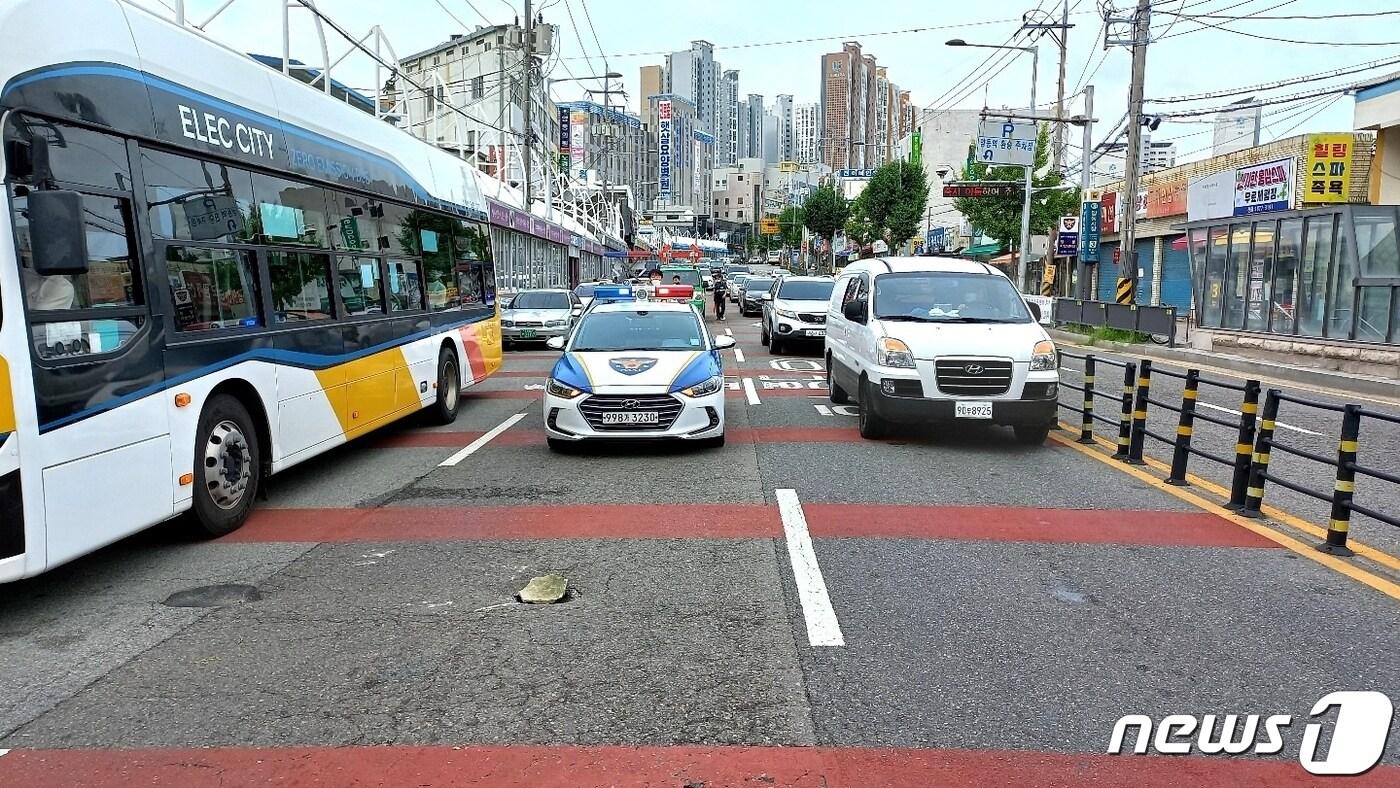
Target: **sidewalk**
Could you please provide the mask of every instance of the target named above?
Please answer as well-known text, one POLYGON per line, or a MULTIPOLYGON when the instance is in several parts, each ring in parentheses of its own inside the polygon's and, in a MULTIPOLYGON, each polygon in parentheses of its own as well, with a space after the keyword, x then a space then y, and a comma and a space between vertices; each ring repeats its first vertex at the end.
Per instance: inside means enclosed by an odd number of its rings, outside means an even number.
POLYGON ((1213 367, 1228 370, 1247 377, 1328 389, 1343 393, 1354 393, 1390 400, 1400 405, 1400 383, 1380 377, 1283 364, 1235 355, 1184 348, 1169 348, 1161 345, 1121 343, 1101 340, 1088 346, 1086 336, 1048 327, 1048 332, 1057 342, 1081 350, 1102 350, 1195 368, 1213 367))

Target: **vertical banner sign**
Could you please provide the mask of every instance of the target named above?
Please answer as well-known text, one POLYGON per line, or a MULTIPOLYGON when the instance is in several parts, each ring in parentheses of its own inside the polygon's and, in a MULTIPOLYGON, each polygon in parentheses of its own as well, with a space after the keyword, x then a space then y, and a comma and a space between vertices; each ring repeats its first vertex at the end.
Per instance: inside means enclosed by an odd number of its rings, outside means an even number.
POLYGON ((587 168, 585 143, 589 118, 588 113, 581 111, 572 111, 570 118, 572 127, 571 136, 572 140, 570 173, 576 177, 582 179, 587 168))
POLYGON ((1117 210, 1118 192, 1103 192, 1101 203, 1102 212, 1101 233, 1105 231, 1111 234, 1117 234, 1119 230, 1119 224, 1117 210))
POLYGON ((700 201, 702 198, 702 143, 696 139, 693 143, 692 174, 692 187, 695 201, 700 201))
MULTIPOLYGON (((1080 216, 1066 216, 1059 219, 1055 251, 1055 257, 1072 257, 1077 255, 1079 250, 1080 228, 1080 216)), ((1048 275, 1053 278, 1053 273, 1048 275)))
POLYGON ((1344 203, 1348 201, 1351 182, 1351 156, 1354 140, 1352 133, 1308 134, 1308 154, 1303 201, 1309 203, 1344 203))
POLYGON ((559 148, 559 170, 564 173, 572 172, 571 158, 572 152, 571 135, 570 112, 568 108, 560 107, 559 112, 559 127, 560 131, 559 148))
POLYGON ((921 163, 922 149, 921 129, 916 129, 912 132, 910 162, 914 167, 919 167, 921 163))
POLYGON ((659 192, 665 203, 669 205, 672 195, 671 163, 672 132, 672 102, 668 100, 660 100, 658 104, 658 140, 659 146, 658 179, 659 192))
POLYGON ((1080 220, 1081 235, 1079 255, 1081 262, 1088 264, 1098 264, 1100 257, 1099 252, 1102 221, 1102 207, 1100 201, 1083 202, 1080 220))
POLYGON ((1287 210, 1291 207, 1294 179, 1294 159, 1289 158, 1237 169, 1235 179, 1234 216, 1243 216, 1266 212, 1287 210))

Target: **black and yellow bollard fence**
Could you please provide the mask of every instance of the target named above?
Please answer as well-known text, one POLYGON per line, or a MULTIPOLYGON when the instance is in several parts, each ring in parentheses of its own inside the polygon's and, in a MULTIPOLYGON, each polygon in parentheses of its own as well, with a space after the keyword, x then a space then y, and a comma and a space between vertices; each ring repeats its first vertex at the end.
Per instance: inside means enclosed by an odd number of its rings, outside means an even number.
POLYGON ((1329 554, 1349 557, 1355 554, 1347 545, 1351 513, 1350 505, 1355 491, 1355 473, 1361 417, 1361 409, 1358 405, 1348 404, 1344 407, 1338 452, 1337 467, 1329 521, 1325 541, 1316 548, 1329 554))
POLYGON ((1265 397, 1265 403, 1257 430, 1246 494, 1245 505, 1239 514, 1252 518, 1262 518, 1261 509, 1269 463, 1275 425, 1280 403, 1279 396, 1280 392, 1276 389, 1269 389, 1265 397))
POLYGON ((1246 381, 1241 411, 1230 497, 1229 501, 1224 508, 1237 512, 1245 507, 1253 458, 1256 425, 1261 387, 1259 380, 1251 379, 1246 381))
POLYGON ((1130 437, 1131 437, 1134 393, 1134 385, 1138 368, 1134 362, 1127 362, 1124 367, 1124 375, 1121 398, 1121 409, 1119 434, 1117 440, 1117 450, 1113 456, 1114 459, 1125 460, 1129 457, 1130 437))
POLYGON ((1093 433, 1093 424, 1095 389, 1095 359, 1093 354, 1086 354, 1084 361, 1084 391, 1081 432, 1078 442, 1082 444, 1094 444, 1093 433))
POLYGON ((1140 364, 1136 382, 1136 394, 1133 407, 1128 454, 1126 461, 1131 464, 1138 465, 1144 464, 1143 455, 1146 427, 1148 402, 1150 395, 1150 382, 1153 362, 1149 359, 1143 359, 1140 364))
POLYGON ((1186 475, 1194 427, 1195 412, 1199 386, 1199 369, 1188 369, 1185 378, 1183 396, 1170 473, 1165 482, 1174 486, 1187 486, 1186 475))
POLYGON ((1130 278, 1120 278, 1117 280, 1115 301, 1119 304, 1133 304, 1135 292, 1135 280, 1130 278))

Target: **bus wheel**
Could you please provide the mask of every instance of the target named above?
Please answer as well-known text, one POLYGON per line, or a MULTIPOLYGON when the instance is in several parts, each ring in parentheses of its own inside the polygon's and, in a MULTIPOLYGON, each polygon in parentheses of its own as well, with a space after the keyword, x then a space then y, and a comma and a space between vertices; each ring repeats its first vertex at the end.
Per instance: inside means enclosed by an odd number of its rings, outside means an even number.
POLYGON ((432 410, 433 420, 439 424, 450 424, 456 419, 460 402, 461 383, 456 356, 451 350, 444 348, 440 351, 438 367, 437 398, 432 410))
POLYGON ((232 395, 216 395, 207 404, 201 416, 196 439, 193 500, 194 527, 201 536, 216 537, 230 533, 242 525, 252 507, 260 480, 261 468, 260 449, 252 420, 243 404, 232 395))

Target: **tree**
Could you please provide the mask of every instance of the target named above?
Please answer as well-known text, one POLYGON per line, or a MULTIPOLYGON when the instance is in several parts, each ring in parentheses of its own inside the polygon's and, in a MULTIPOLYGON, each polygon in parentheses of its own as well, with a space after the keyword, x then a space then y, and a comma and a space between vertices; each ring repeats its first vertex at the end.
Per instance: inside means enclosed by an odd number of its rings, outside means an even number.
MULTIPOLYGON (((971 225, 987 235, 1009 243, 1019 244, 1024 195, 1018 193, 1013 196, 961 198, 954 201, 954 207, 968 219, 971 225)), ((1059 217, 1078 213, 1082 196, 1079 189, 1071 191, 1060 190, 1033 192, 1030 229, 1032 235, 1048 235, 1056 225, 1059 217)), ((1024 168, 1013 166, 994 166, 978 162, 970 166, 966 179, 972 181, 1007 181, 1024 184, 1024 168)), ((1042 126, 1037 137, 1035 160, 1035 172, 1045 171, 1049 156, 1049 126, 1042 126)), ((1033 187, 1040 188, 1060 186, 1066 181, 1062 173, 1046 170, 1043 175, 1033 177, 1033 187)))
POLYGON ((780 235, 778 237, 782 245, 790 249, 800 248, 802 238, 803 216, 804 212, 802 207, 796 206, 787 206, 779 216, 780 235))
POLYGON ((846 237, 857 246, 864 246, 873 242, 879 235, 878 230, 868 212, 868 202, 864 192, 850 204, 849 215, 844 228, 846 237))
POLYGON ((808 195, 803 204, 803 225, 818 238, 830 241, 835 233, 845 225, 849 212, 849 206, 844 198, 833 185, 823 185, 814 190, 808 195))
POLYGON ((877 169, 858 200, 862 205, 862 211, 876 237, 884 240, 893 250, 917 234, 928 201, 928 184, 921 167, 911 162, 901 160, 889 162, 877 169))

